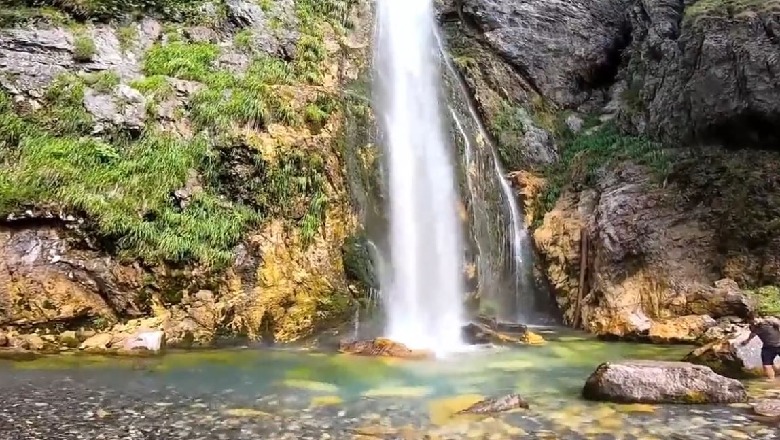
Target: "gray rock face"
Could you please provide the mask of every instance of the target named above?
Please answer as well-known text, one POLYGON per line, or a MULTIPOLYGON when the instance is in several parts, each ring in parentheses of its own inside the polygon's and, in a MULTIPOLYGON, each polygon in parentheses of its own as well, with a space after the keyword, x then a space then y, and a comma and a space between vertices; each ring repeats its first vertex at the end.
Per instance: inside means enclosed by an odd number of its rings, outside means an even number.
POLYGON ((252 43, 257 51, 289 58, 293 58, 295 54, 296 44, 299 36, 296 30, 297 19, 293 0, 281 0, 272 2, 270 8, 265 9, 256 3, 244 0, 228 0, 226 3, 228 20, 235 26, 242 29, 249 29, 252 33, 252 43), (274 21, 282 23, 275 26, 274 21))
POLYGON ((561 105, 572 106, 580 104, 588 98, 590 89, 600 88, 614 76, 619 59, 620 51, 629 43, 629 23, 622 0, 462 0, 462 10, 464 19, 476 26, 488 44, 525 76, 544 96, 561 105))
POLYGON ((747 400, 747 394, 745 388, 739 381, 721 376, 712 371, 709 367, 682 362, 632 361, 625 361, 616 363, 604 363, 589 377, 583 389, 583 395, 586 399, 624 403, 682 403, 693 404, 716 403, 721 404, 743 402, 747 400))
POLYGON ((683 0, 636 0, 632 13, 634 44, 630 52, 631 61, 622 76, 627 84, 629 102, 620 118, 638 127, 646 126, 647 133, 670 143, 698 141, 731 144, 740 146, 777 144, 780 139, 780 48, 777 37, 780 33, 780 15, 767 9, 757 8, 753 12, 739 14, 733 18, 711 14, 692 15, 689 11, 683 12, 683 0))
POLYGON ((156 21, 147 19, 137 25, 138 31, 138 40, 133 42, 131 50, 123 50, 114 28, 105 26, 89 28, 84 37, 91 39, 95 47, 95 54, 88 63, 77 63, 74 59, 74 34, 63 28, 39 28, 31 29, 17 28, 0 30, 0 86, 13 94, 24 94, 34 98, 42 96, 44 89, 57 77, 67 72, 93 72, 109 70, 119 75, 122 79, 129 80, 139 76, 141 55, 159 35, 160 25, 156 21))
POLYGON ((111 126, 132 131, 141 131, 145 125, 146 111, 146 100, 140 92, 122 83, 117 89, 115 94, 103 94, 90 89, 85 92, 84 101, 85 108, 93 115, 95 123, 94 134, 102 133, 111 126))
POLYGON ((0 86, 14 94, 21 93, 26 93, 33 97, 42 97, 42 90, 58 76, 74 66, 73 55, 72 35, 64 29, 53 28, 51 29, 12 29, 0 31, 0 86))

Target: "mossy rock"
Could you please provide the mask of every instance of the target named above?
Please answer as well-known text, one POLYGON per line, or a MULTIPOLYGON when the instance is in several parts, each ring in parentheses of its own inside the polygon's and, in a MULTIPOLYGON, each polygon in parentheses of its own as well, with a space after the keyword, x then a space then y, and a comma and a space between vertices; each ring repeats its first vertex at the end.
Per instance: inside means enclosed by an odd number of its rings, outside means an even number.
POLYGON ((377 278, 377 274, 373 264, 371 253, 369 249, 370 244, 367 238, 363 234, 358 234, 347 238, 342 247, 342 259, 345 273, 348 279, 362 283, 366 287, 377 289, 379 287, 377 278))

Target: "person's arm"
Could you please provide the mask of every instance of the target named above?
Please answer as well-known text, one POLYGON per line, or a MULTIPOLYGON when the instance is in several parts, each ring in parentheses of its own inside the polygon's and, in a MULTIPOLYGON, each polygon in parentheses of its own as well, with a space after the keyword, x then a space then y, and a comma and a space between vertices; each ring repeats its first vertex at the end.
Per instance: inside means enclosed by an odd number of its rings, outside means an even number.
POLYGON ((753 338, 757 336, 752 330, 748 338, 743 341, 738 345, 743 346, 744 346, 748 344, 753 338))

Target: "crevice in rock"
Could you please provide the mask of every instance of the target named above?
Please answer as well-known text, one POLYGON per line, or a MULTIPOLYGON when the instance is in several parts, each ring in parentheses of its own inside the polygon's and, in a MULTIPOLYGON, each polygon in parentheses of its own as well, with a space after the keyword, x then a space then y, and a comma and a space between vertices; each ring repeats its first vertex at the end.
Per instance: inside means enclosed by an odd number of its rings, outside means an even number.
POLYGON ((28 216, 12 218, 11 215, 0 221, 0 229, 6 228, 12 230, 37 229, 71 229, 75 228, 77 224, 76 220, 69 220, 58 217, 46 217, 28 216))
POLYGON ((720 144, 728 149, 737 149, 746 148, 764 150, 776 149, 780 142, 780 112, 767 113, 753 110, 746 110, 726 120, 720 121, 705 128, 697 135, 699 142, 720 144))
POLYGON ((621 30, 620 35, 616 38, 606 54, 606 61, 584 75, 580 75, 577 79, 577 85, 580 90, 587 91, 603 90, 611 87, 616 81, 621 67, 624 63, 624 59, 623 55, 633 42, 633 38, 631 26, 627 24, 621 30))

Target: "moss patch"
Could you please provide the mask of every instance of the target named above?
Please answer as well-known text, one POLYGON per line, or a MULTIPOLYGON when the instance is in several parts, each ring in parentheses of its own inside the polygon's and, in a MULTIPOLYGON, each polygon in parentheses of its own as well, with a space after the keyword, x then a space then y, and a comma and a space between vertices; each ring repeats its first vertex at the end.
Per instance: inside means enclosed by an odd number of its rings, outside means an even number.
POLYGON ((780 288, 771 284, 770 286, 764 286, 748 292, 758 301, 758 313, 765 316, 771 315, 774 316, 780 316, 780 288))
POLYGON ((572 186, 575 190, 594 185, 600 173, 613 163, 630 160, 635 163, 646 166, 655 171, 661 180, 671 170, 671 162, 661 145, 643 137, 624 134, 612 122, 602 126, 588 130, 579 135, 563 132, 559 139, 560 157, 559 161, 543 170, 546 181, 545 187, 533 210, 536 214, 535 224, 539 222, 546 212, 550 211, 566 186, 572 186))
POLYGON ((171 20, 193 20, 199 17, 199 9, 207 0, 10 0, 11 7, 44 7, 61 11, 75 19, 80 20, 105 21, 129 15, 140 16, 148 14, 171 20))
POLYGON ((735 17, 750 12, 767 13, 776 12, 780 12, 780 1, 776 0, 698 0, 685 10, 686 19, 697 19, 705 17, 735 17))

